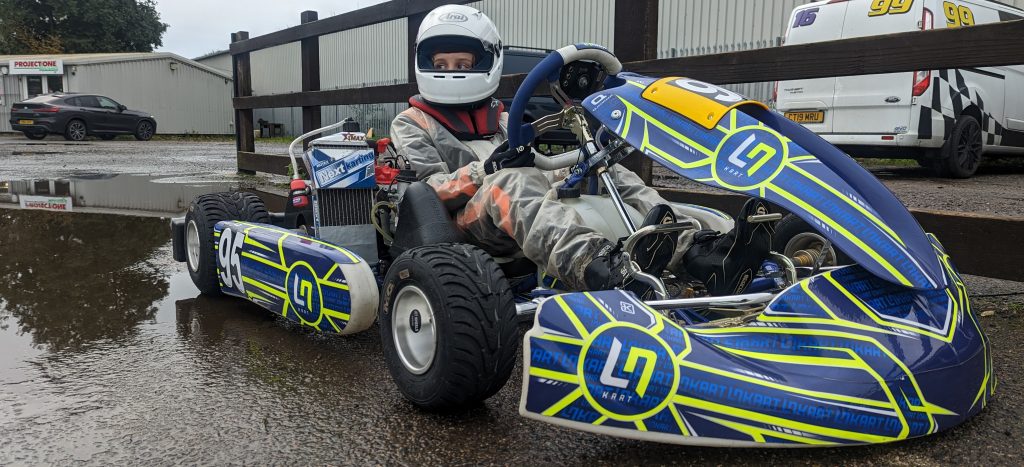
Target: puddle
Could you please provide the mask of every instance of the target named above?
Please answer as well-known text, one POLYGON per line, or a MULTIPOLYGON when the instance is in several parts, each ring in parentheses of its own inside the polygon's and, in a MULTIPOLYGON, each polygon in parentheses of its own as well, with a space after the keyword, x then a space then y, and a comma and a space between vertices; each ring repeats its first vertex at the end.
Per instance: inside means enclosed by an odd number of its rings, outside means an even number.
POLYGON ((10 195, 33 195, 71 197, 73 208, 98 208, 176 213, 184 212, 194 197, 203 194, 230 190, 237 187, 234 184, 222 181, 207 181, 193 177, 157 177, 133 175, 83 174, 65 178, 0 181, 0 200, 14 203, 18 202, 10 195))

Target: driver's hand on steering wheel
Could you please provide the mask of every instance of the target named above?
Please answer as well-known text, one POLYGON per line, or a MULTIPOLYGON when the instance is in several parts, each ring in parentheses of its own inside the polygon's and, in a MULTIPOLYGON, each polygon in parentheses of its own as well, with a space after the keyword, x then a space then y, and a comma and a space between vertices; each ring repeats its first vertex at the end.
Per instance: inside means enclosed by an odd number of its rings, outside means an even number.
POLYGON ((494 150, 489 158, 484 163, 484 171, 489 175, 499 170, 506 168, 530 167, 534 166, 534 153, 529 145, 515 147, 510 149, 507 141, 494 150))

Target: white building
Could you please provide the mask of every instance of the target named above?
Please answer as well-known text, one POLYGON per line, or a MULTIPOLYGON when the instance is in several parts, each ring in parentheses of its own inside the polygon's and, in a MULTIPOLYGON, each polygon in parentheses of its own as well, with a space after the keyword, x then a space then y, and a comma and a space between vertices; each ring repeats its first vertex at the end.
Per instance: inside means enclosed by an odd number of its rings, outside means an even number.
POLYGON ((0 132, 10 132, 10 113, 12 104, 42 94, 58 92, 92 93, 109 97, 131 109, 144 111, 156 116, 158 134, 234 134, 231 72, 220 70, 171 53, 103 53, 96 54, 20 55, 0 56, 0 132))

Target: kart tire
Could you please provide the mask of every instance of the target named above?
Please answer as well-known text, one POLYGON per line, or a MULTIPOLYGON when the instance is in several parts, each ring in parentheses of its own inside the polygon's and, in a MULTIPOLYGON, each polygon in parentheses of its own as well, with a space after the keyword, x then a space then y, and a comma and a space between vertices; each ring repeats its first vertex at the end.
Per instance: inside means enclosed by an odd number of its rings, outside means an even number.
MULTIPOLYGON (((772 242, 772 250, 791 258, 796 251, 817 245, 819 252, 824 243, 825 238, 804 220, 792 214, 788 214, 775 224, 772 242)), ((825 261, 825 266, 835 266, 853 264, 852 259, 833 245, 831 249, 835 252, 836 262, 825 261)))
POLYGON ((942 148, 942 157, 939 161, 935 171, 937 175, 945 177, 962 179, 969 178, 974 175, 980 165, 984 145, 982 127, 976 118, 970 115, 961 115, 957 120, 952 132, 942 148))
POLYGON ((496 262, 479 248, 465 244, 441 244, 410 249, 398 257, 390 267, 384 280, 379 326, 387 366, 401 393, 416 406, 432 411, 455 410, 472 406, 492 396, 504 386, 513 370, 519 338, 513 297, 507 280, 496 262))
POLYGON ((33 140, 41 140, 47 137, 47 132, 43 131, 39 132, 33 132, 25 131, 24 134, 28 139, 33 140))
POLYGON ((222 220, 240 220, 266 224, 270 222, 269 215, 262 200, 252 193, 236 192, 225 192, 198 196, 191 203, 185 218, 185 237, 186 263, 191 279, 202 294, 215 296, 221 294, 220 285, 217 269, 216 240, 214 236, 214 226, 222 220))

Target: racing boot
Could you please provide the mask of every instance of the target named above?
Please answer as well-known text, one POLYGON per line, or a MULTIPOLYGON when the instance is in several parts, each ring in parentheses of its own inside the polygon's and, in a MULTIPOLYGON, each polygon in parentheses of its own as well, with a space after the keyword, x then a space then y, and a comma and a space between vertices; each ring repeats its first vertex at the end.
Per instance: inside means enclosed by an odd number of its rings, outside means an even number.
POLYGON ((748 218, 753 215, 768 214, 767 206, 760 200, 753 197, 745 203, 732 230, 724 235, 712 230, 701 230, 694 235, 693 244, 684 255, 684 268, 689 275, 704 283, 711 295, 716 296, 732 295, 741 293, 747 288, 764 261, 770 254, 773 230, 771 222, 750 223, 748 218))
MULTIPOLYGON (((653 291, 649 285, 630 278, 626 257, 621 250, 621 246, 605 241, 594 258, 584 271, 587 290, 606 290, 618 287, 632 292, 643 300, 653 291)), ((678 232, 647 235, 638 241, 630 255, 643 272, 659 278, 671 259, 678 237, 678 232)), ((652 225, 675 223, 676 217, 669 206, 663 204, 654 207, 648 214, 640 228, 652 225)))

